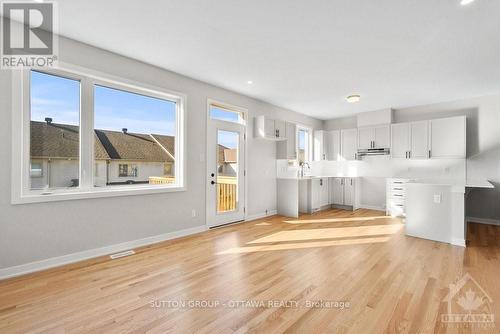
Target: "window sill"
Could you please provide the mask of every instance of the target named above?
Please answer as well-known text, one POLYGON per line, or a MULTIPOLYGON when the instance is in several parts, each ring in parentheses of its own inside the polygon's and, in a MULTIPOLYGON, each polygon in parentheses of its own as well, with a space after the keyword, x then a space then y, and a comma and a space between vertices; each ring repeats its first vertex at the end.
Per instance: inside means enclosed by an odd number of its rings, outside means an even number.
POLYGON ((186 186, 150 186, 144 187, 124 186, 120 186, 120 188, 115 189, 105 188, 82 189, 74 190, 54 190, 53 192, 44 194, 41 192, 27 194, 19 196, 12 196, 12 205, 21 204, 49 202, 72 200, 86 199, 111 197, 128 196, 143 195, 164 193, 186 191, 186 186))

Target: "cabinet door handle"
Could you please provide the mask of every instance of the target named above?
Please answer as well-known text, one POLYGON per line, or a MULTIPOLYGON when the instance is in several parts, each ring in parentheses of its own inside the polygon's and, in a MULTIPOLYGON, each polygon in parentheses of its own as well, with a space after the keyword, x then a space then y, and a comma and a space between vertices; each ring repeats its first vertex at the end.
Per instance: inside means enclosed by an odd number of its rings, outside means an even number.
POLYGON ((353 179, 350 179, 350 184, 352 187, 353 183, 353 179))
POLYGON ((411 153, 413 152, 409 151, 409 157, 411 160, 411 153))
POLYGON ((428 153, 428 157, 431 158, 431 150, 429 150, 428 153))

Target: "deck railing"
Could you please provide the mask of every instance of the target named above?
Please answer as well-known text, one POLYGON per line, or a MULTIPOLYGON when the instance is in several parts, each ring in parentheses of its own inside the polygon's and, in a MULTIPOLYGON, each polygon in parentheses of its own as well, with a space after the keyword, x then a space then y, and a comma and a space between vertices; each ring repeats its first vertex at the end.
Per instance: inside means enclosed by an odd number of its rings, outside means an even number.
POLYGON ((235 210, 237 205, 237 177, 221 176, 217 176, 217 208, 218 212, 222 212, 235 210))
POLYGON ((155 184, 153 185, 164 184, 171 184, 175 183, 175 178, 174 176, 170 176, 158 177, 153 176, 149 177, 149 184, 155 184))
MULTIPOLYGON (((236 210, 238 198, 237 197, 237 177, 223 176, 217 176, 217 212, 223 212, 236 210)), ((150 176, 149 179, 149 184, 155 185, 166 184, 171 184, 175 183, 175 177, 171 176, 160 177, 150 176)))

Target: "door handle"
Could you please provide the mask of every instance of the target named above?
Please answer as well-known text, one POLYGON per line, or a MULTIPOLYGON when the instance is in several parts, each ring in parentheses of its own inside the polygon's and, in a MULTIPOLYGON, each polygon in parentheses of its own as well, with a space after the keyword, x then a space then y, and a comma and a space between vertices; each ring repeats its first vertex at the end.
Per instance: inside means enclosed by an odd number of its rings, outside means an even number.
POLYGON ((211 173, 211 177, 214 177, 216 175, 213 173, 211 173))
POLYGON ((215 181, 212 180, 211 183, 213 186, 215 183, 215 181))

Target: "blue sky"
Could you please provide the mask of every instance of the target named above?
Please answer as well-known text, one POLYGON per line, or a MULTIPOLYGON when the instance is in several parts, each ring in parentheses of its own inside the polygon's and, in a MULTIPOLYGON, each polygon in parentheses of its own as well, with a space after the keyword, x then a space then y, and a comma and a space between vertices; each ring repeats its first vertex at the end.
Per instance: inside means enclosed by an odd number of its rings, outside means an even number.
MULTIPOLYGON (((100 86, 96 86, 94 93, 95 112, 94 117, 95 129, 120 131, 125 128, 134 133, 175 135, 175 102, 163 100, 140 95, 100 86)), ((59 77, 43 73, 32 71, 31 78, 31 119, 37 121, 44 121, 46 117, 51 117, 55 123, 74 125, 79 125, 80 85, 78 81, 59 77)), ((211 118, 234 122, 239 122, 239 114, 214 107, 211 111, 211 118)), ((238 137, 233 133, 225 131, 220 131, 217 142, 229 148, 236 148, 238 137)))
MULTIPOLYGON (((94 95, 95 106, 94 123, 96 129, 121 131, 122 128, 127 128, 129 132, 151 134, 175 135, 175 102, 163 100, 126 92, 96 85, 94 95)), ((54 123, 79 125, 79 82, 74 80, 54 76, 32 71, 31 80, 31 120, 43 121, 47 117, 52 117, 54 123)))

